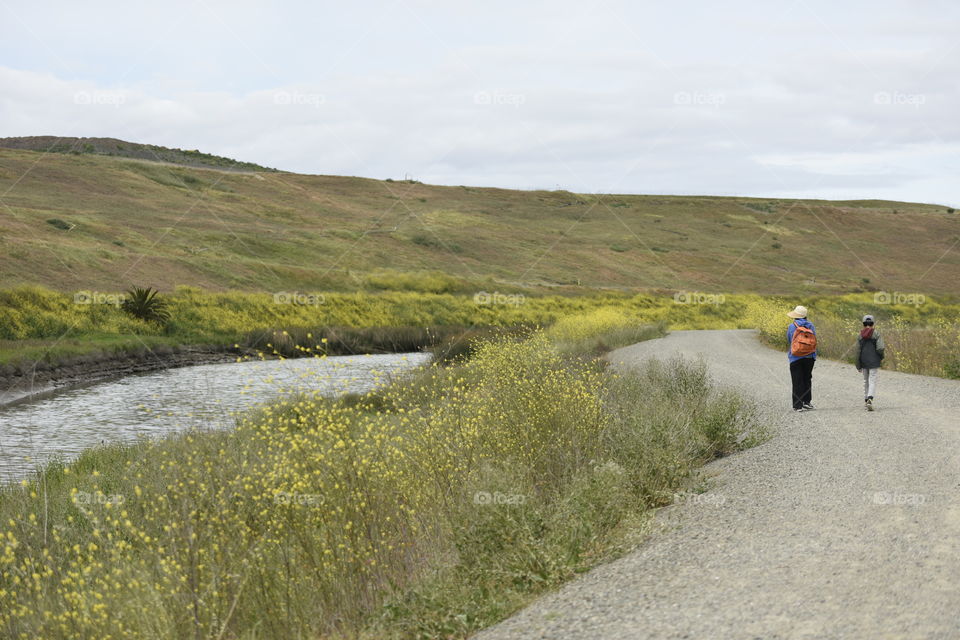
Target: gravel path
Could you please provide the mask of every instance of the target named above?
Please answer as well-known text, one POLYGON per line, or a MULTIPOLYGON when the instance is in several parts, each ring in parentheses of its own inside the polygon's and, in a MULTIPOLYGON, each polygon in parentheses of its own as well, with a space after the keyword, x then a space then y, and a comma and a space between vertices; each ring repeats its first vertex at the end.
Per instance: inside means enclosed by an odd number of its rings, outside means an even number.
POLYGON ((759 447, 712 463, 704 469, 715 481, 712 489, 696 499, 660 510, 650 540, 629 555, 595 569, 500 624, 477 634, 477 640, 548 638, 691 638, 702 639, 851 638, 960 638, 960 382, 881 371, 875 413, 865 412, 862 403, 862 379, 852 366, 820 360, 814 370, 814 412, 795 414, 789 406, 789 375, 785 355, 761 346, 752 331, 684 331, 615 351, 609 359, 629 367, 651 357, 703 357, 716 381, 740 388, 759 402, 774 427, 774 438, 759 447))

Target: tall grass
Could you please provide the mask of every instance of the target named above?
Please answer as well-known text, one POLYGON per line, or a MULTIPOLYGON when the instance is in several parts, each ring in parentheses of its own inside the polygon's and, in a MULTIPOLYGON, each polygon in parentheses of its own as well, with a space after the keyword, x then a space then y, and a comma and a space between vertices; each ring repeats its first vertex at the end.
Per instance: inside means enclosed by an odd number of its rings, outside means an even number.
POLYGON ((233 432, 196 432, 130 446, 108 446, 89 451, 70 465, 52 464, 22 485, 0 491, 0 628, 4 637, 85 638, 278 638, 368 635, 372 637, 461 637, 496 620, 612 552, 646 508, 663 504, 703 461, 735 450, 762 432, 750 404, 711 386, 701 366, 678 363, 653 364, 639 373, 615 373, 590 360, 565 357, 541 331, 526 339, 506 337, 480 342, 470 360, 452 367, 433 367, 367 395, 331 400, 315 396, 289 398, 246 417, 233 432))
MULTIPOLYGON (((848 296, 843 298, 814 299, 809 303, 810 319, 817 328, 819 356, 851 363, 855 362, 857 337, 862 327, 861 318, 868 313, 875 316, 877 329, 882 333, 887 346, 884 367, 891 370, 934 376, 960 379, 960 308, 955 305, 942 305, 929 299, 916 306, 875 304, 868 296, 848 296)), ((768 345, 787 350, 786 330, 791 320, 785 316, 785 311, 793 307, 786 302, 773 299, 760 299, 752 302, 746 315, 747 322, 760 330, 761 337, 768 345)))
POLYGON ((584 353, 598 355, 613 349, 664 335, 665 329, 662 322, 655 325, 645 324, 636 313, 628 313, 619 308, 604 306, 591 311, 562 317, 548 329, 548 334, 559 350, 563 353, 584 353))

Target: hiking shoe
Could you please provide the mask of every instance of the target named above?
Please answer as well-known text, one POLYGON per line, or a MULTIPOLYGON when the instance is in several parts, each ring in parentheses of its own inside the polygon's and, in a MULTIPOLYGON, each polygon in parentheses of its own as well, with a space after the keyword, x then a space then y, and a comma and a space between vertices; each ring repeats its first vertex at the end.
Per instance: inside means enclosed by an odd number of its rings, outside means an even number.
POLYGON ((865 400, 866 410, 869 411, 874 411, 874 408, 872 402, 872 398, 868 398, 865 400))
POLYGON ((794 408, 793 410, 796 412, 804 412, 809 410, 804 407, 800 407, 802 408, 794 408))
POLYGON ((806 410, 815 410, 815 408, 812 404, 808 403, 805 403, 801 406, 806 410))

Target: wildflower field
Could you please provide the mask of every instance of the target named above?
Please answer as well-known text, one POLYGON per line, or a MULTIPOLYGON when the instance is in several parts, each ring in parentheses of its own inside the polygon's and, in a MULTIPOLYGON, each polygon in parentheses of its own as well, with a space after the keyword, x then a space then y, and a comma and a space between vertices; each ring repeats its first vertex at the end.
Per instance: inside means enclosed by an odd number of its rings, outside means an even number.
POLYGON ((760 440, 764 431, 748 401, 712 386, 703 367, 679 362, 654 363, 640 373, 619 374, 573 352, 576 341, 589 350, 590 325, 616 345, 624 326, 610 312, 594 313, 522 339, 510 336, 479 343, 470 359, 451 366, 434 366, 364 396, 286 398, 245 417, 233 431, 198 431, 139 444, 100 447, 67 464, 52 464, 18 486, 4 487, 0 496, 0 636, 14 638, 178 638, 461 637, 503 617, 536 595, 626 546, 647 508, 669 503, 701 463, 760 440))

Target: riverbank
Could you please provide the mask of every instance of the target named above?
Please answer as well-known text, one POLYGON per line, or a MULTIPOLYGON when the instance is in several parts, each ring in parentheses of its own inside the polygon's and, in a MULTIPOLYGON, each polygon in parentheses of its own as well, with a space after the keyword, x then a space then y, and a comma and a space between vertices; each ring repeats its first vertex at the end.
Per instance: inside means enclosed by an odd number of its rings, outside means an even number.
POLYGON ((52 364, 39 359, 33 368, 7 368, 4 375, 0 375, 0 407, 22 401, 34 399, 62 390, 91 385, 132 375, 187 366, 231 362, 239 356, 237 350, 230 346, 190 345, 163 346, 104 354, 77 356, 52 364))

